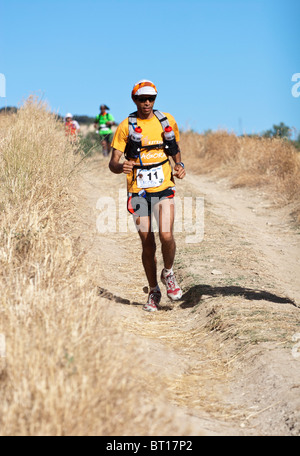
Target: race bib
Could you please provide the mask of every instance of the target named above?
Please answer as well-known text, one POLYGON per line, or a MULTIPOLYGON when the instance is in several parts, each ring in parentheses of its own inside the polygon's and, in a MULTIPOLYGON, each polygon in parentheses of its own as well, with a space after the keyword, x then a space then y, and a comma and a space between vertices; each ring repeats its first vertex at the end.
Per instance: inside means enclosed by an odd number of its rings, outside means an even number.
POLYGON ((164 175, 162 167, 162 165, 148 169, 137 169, 137 179, 136 177, 137 183, 137 187, 139 188, 143 188, 158 187, 163 183, 164 179, 164 175))

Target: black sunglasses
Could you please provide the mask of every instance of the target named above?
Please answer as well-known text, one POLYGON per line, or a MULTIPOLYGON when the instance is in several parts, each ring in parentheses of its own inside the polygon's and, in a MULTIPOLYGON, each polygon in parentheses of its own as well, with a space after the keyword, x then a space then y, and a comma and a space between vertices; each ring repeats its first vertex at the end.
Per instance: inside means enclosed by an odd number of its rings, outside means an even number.
POLYGON ((156 98, 156 96, 152 96, 148 95, 150 96, 137 96, 135 99, 140 102, 143 103, 145 103, 148 99, 149 101, 150 102, 154 102, 156 98))

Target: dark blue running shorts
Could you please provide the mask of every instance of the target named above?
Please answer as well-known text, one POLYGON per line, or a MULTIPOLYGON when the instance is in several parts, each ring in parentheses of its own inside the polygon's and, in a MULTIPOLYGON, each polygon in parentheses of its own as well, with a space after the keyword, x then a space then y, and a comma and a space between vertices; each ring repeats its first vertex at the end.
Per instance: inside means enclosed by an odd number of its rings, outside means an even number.
POLYGON ((127 208, 130 213, 139 216, 150 216, 152 212, 155 205, 159 202, 168 198, 172 199, 175 195, 175 188, 168 188, 164 190, 159 192, 145 193, 145 196, 142 196, 137 193, 128 193, 127 208))

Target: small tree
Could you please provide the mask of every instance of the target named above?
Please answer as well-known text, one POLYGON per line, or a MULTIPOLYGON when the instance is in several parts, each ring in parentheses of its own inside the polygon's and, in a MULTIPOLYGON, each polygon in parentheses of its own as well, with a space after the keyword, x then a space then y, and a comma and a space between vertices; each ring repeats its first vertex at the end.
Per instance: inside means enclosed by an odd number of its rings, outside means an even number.
POLYGON ((290 127, 289 127, 282 122, 278 125, 273 125, 273 128, 270 130, 265 131, 263 135, 264 137, 268 137, 273 138, 273 137, 282 138, 290 138, 291 136, 291 131, 290 127))

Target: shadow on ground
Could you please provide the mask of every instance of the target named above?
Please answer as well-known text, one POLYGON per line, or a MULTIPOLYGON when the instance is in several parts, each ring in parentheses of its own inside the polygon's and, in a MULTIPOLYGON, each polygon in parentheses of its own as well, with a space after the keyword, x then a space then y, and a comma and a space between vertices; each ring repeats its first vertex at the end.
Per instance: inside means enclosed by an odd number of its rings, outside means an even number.
POLYGON ((282 304, 291 304, 296 307, 298 307, 296 303, 292 300, 290 298, 278 296, 274 294, 264 290, 260 290, 247 288, 238 286, 218 286, 218 287, 207 285, 198 285, 191 287, 188 291, 183 294, 182 299, 183 302, 180 305, 181 308, 189 308, 193 307, 199 303, 204 295, 213 297, 224 296, 224 297, 231 296, 239 296, 251 301, 262 300, 282 304))
MULTIPOLYGON (((247 288, 238 286, 220 286, 216 287, 208 285, 197 285, 192 287, 186 292, 182 296, 180 307, 184 309, 196 306, 201 300, 203 296, 217 297, 222 296, 226 297, 231 296, 240 296, 250 301, 261 300, 267 301, 280 304, 290 304, 298 308, 300 307, 293 301, 289 298, 276 295, 267 291, 247 288)), ((99 286, 98 287, 98 295, 111 301, 127 305, 142 306, 145 304, 138 302, 129 300, 116 295, 109 291, 99 286)), ((172 310, 173 306, 165 305, 160 307, 160 309, 165 311, 172 310)))
MULTIPOLYGON (((116 295, 103 288, 98 286, 97 288, 99 296, 100 296, 111 301, 127 305, 140 306, 142 306, 146 303, 134 302, 136 301, 131 301, 128 299, 123 298, 116 295)), ((161 305, 160 307, 159 305, 159 310, 163 310, 165 311, 172 310, 172 306, 165 305, 161 305)))

